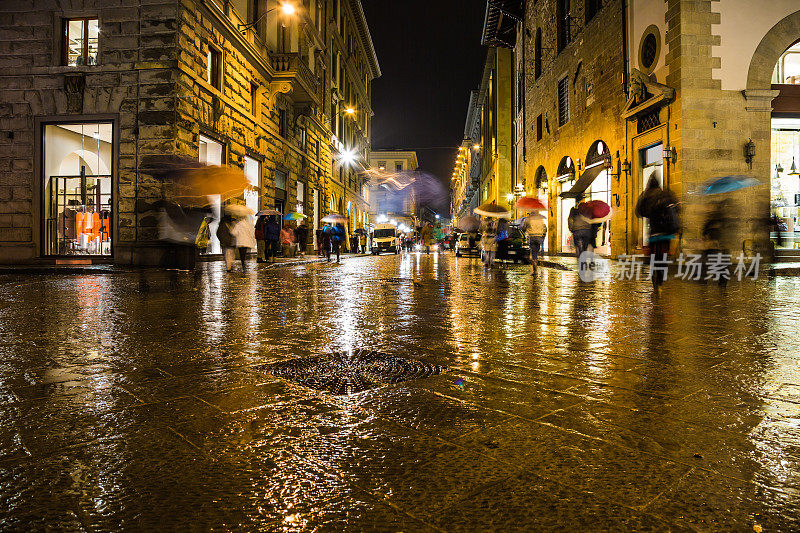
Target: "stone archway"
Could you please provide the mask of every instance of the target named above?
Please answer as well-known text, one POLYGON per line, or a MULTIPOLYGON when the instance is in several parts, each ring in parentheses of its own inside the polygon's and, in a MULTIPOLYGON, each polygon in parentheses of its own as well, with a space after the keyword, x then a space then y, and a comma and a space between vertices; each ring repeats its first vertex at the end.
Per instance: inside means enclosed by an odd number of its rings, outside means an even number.
POLYGON ((747 91, 770 90, 773 71, 780 56, 800 38, 800 10, 786 17, 773 26, 764 36, 752 56, 748 72, 747 91))

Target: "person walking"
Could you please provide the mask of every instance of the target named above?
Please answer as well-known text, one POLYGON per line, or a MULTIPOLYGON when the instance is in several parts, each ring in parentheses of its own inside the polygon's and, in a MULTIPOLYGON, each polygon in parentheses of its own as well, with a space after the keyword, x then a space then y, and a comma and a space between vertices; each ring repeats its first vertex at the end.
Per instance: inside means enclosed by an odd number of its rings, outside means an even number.
POLYGON ((582 253, 590 248, 592 241, 592 225, 586 217, 580 213, 580 206, 585 200, 583 196, 579 196, 577 205, 571 208, 568 217, 568 228, 572 234, 576 257, 580 258, 582 253))
POLYGON ((257 263, 264 263, 267 261, 266 254, 267 245, 265 228, 269 217, 265 215, 257 217, 255 228, 255 237, 257 241, 257 263))
POLYGON ((308 227, 303 219, 298 224, 297 228, 294 231, 295 237, 295 241, 297 244, 300 255, 305 256, 306 252, 308 236, 308 227))
POLYGON ((234 223, 233 217, 228 214, 224 214, 220 220, 216 231, 216 235, 222 249, 226 270, 230 272, 233 264, 235 249, 234 238, 231 231, 234 223))
POLYGON ((483 252, 483 256, 484 262, 487 268, 492 268, 494 263, 497 249, 497 226, 495 220, 487 217, 481 224, 481 245, 483 252))
POLYGON ((425 248, 426 254, 430 254, 430 248, 432 244, 433 234, 433 230, 432 225, 429 223, 423 227, 421 234, 422 243, 425 248))
POLYGON ((659 261, 665 265, 669 254, 671 242, 681 230, 681 225, 678 198, 668 189, 664 190, 653 176, 648 183, 646 190, 640 195, 635 208, 635 214, 641 218, 647 218, 649 222, 649 231, 648 244, 651 255, 651 279, 655 293, 657 297, 665 279, 666 273, 662 268, 654 269, 654 261, 659 261))
MULTIPOLYGON (((331 245, 332 253, 335 253, 336 257, 336 262, 339 263, 340 261, 341 247, 344 242, 346 238, 346 232, 344 227, 342 223, 338 223, 332 227, 331 232, 331 245)), ((330 252, 328 260, 330 261, 330 252)))
POLYGON ((265 225, 264 232, 266 244, 266 258, 267 262, 274 262, 279 251, 280 235, 281 229, 276 217, 271 215, 265 225))
POLYGON ((547 233, 547 226, 543 216, 537 213, 532 213, 523 221, 522 229, 528 240, 530 251, 530 258, 533 277, 537 276, 538 258, 539 253, 543 246, 544 239, 547 233))
POLYGON ((367 237, 366 232, 362 232, 359 237, 360 245, 360 254, 364 254, 368 253, 367 242, 367 237))
POLYGON ((322 234, 320 242, 321 251, 325 256, 327 262, 330 262, 331 254, 333 231, 333 227, 329 223, 325 223, 322 229, 322 234))
MULTIPOLYGON (((249 216, 244 216, 235 218, 232 226, 230 232, 233 238, 233 243, 238 251, 238 255, 242 266, 242 271, 246 271, 246 261, 249 250, 257 248, 257 244, 255 236, 255 229, 249 216)), ((232 264, 227 268, 230 270, 232 264)))
POLYGON ((289 222, 285 222, 282 231, 281 229, 280 236, 281 252, 283 257, 295 257, 296 253, 295 240, 295 236, 294 231, 289 222))

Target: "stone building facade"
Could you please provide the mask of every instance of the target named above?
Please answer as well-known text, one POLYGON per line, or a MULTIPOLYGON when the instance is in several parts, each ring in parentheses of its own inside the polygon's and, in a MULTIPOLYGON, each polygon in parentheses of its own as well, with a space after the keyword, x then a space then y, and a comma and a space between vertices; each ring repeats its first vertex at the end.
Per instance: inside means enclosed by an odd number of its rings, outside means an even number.
POLYGON ((416 228, 418 218, 418 204, 417 191, 415 186, 416 172, 419 168, 418 157, 416 151, 410 150, 375 150, 370 153, 369 159, 370 169, 370 189, 369 193, 371 214, 370 219, 376 223, 384 223, 390 220, 395 220, 399 225, 403 224, 409 228, 416 228))
POLYGON ((312 227, 331 210, 350 216, 351 230, 368 222, 367 192, 360 171, 366 168, 369 145, 371 80, 381 75, 359 0, 308 0, 291 3, 296 12, 288 15, 276 1, 177 0, 104 2, 89 0, 64 4, 45 0, 33 6, 24 1, 0 7, 1 78, 0 100, 0 263, 69 257, 112 258, 117 264, 160 264, 165 251, 159 240, 159 200, 169 200, 169 186, 143 171, 142 160, 148 155, 179 154, 244 171, 252 187, 239 200, 256 210, 267 207, 306 213, 312 227))
POLYGON ((634 215, 635 202, 649 178, 654 177, 677 194, 685 208, 684 249, 700 249, 700 231, 710 200, 699 194, 702 184, 711 178, 733 174, 754 177, 762 183, 734 196, 738 204, 726 247, 736 253, 766 251, 768 235, 762 221, 771 209, 790 225, 798 226, 796 187, 789 177, 794 156, 800 162, 800 61, 794 66, 794 57, 800 57, 797 2, 777 0, 767 10, 747 1, 653 0, 501 0, 488 3, 483 43, 513 50, 515 69, 515 154, 516 182, 523 184, 527 193, 547 198, 549 206, 549 252, 569 252, 572 248, 565 218, 578 193, 609 202, 614 212, 600 235, 600 252, 614 256, 641 251, 646 243, 646 226, 634 215), (781 182, 769 178, 778 169, 781 182), (776 79, 780 62, 782 79, 776 79), (782 134, 788 141, 775 141, 782 134))

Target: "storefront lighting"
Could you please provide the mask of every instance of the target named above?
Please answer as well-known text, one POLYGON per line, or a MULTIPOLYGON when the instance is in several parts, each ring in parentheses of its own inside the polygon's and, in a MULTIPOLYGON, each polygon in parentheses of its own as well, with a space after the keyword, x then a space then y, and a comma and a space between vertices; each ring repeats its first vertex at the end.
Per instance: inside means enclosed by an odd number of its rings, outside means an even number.
POLYGON ((793 157, 791 166, 788 175, 800 175, 800 172, 798 172, 794 157, 793 157))

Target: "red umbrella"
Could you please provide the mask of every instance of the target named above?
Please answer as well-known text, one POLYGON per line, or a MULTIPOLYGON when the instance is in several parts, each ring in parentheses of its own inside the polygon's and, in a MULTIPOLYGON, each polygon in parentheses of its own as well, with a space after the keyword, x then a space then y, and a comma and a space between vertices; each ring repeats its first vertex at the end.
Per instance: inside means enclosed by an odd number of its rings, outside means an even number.
POLYGON ((537 197, 532 197, 524 196, 517 201, 516 206, 519 209, 535 211, 543 211, 547 210, 547 206, 537 197))
POLYGON ((582 203, 578 206, 579 212, 591 222, 594 223, 600 223, 610 218, 611 209, 608 204, 600 200, 593 200, 582 203))

